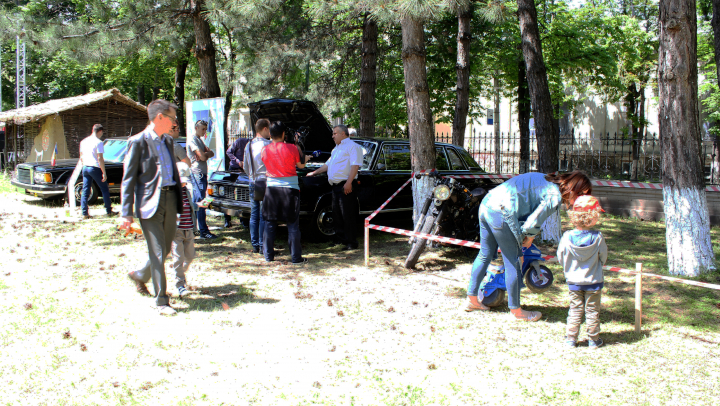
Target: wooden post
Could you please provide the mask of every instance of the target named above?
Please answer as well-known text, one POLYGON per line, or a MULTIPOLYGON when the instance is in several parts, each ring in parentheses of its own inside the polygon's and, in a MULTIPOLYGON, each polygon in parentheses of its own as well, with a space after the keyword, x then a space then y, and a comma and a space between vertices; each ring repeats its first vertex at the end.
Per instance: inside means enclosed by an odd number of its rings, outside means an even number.
POLYGON ((635 330, 636 334, 641 332, 642 317, 642 267, 643 269, 642 263, 636 263, 635 290, 635 330))
POLYGON ((366 223, 364 230, 364 245, 365 263, 365 267, 369 266, 369 228, 366 223))

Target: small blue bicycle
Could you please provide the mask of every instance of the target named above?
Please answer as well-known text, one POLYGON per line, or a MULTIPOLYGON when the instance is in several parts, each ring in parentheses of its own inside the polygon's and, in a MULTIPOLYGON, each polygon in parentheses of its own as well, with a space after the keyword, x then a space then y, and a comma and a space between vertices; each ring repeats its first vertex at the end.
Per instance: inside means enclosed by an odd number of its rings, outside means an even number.
MULTIPOLYGON (((521 277, 519 281, 521 288, 526 287, 533 293, 542 293, 548 290, 554 281, 554 277, 551 271, 544 265, 539 264, 543 260, 541 251, 533 244, 527 248, 523 248, 524 261, 523 261, 521 277)), ((504 265, 491 265, 488 268, 487 274, 481 283, 480 288, 484 296, 482 303, 489 307, 496 307, 503 303, 506 294, 505 275, 505 269, 504 265)))

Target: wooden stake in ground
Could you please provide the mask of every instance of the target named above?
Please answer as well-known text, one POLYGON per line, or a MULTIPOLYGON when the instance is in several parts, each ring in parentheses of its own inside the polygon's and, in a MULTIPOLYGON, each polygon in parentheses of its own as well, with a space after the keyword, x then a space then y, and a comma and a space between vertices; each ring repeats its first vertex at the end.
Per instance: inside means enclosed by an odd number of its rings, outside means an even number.
POLYGON ((364 245, 365 267, 369 266, 369 227, 367 227, 367 223, 364 229, 364 245))
POLYGON ((635 333, 641 333, 642 315, 642 263, 636 263, 635 295, 635 333))

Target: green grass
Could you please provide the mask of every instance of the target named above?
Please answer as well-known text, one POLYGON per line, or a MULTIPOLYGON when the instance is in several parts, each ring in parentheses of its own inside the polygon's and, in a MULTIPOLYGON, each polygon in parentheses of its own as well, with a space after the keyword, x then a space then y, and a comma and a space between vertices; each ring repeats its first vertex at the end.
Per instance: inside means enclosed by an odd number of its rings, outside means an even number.
POLYGON ((2 194, 15 192, 16 188, 11 185, 10 180, 10 172, 4 171, 0 171, 0 193, 2 194))
MULTIPOLYGON (((303 253, 311 262, 303 267, 291 266, 284 228, 279 231, 277 261, 269 265, 251 251, 247 230, 217 230, 218 241, 196 240, 197 257, 187 274, 194 293, 183 299, 177 298, 172 270, 166 271, 171 301, 180 313, 171 319, 157 316, 148 299, 137 295, 125 276, 147 257, 144 240, 124 237, 114 229, 112 218, 64 223, 63 208, 40 205, 37 199, 15 194, 1 196, 0 244, 7 250, 0 258, 0 370, 2 403, 17 405, 154 404, 158 398, 171 405, 259 404, 300 405, 435 405, 480 404, 592 405, 713 404, 718 390, 720 343, 720 292, 645 278, 644 283, 644 322, 641 334, 634 333, 634 280, 632 276, 607 272, 601 317, 604 348, 591 353, 581 332, 580 347, 569 352, 562 344, 568 303, 567 289, 559 266, 551 265, 557 281, 548 293, 537 295, 523 290, 522 306, 545 314, 539 323, 517 323, 509 320, 505 305, 489 312, 461 312, 472 259, 453 247, 434 248, 422 255, 417 273, 401 267, 409 248, 406 237, 372 231, 370 266, 365 268, 362 251, 344 252, 321 243, 304 241, 303 253)), ((643 262, 647 272, 666 273, 663 224, 607 216, 600 226, 608 241, 610 264, 633 269, 635 262, 643 262)), ((209 216, 210 226, 219 226, 223 219, 209 216)), ((718 284, 715 273, 702 278, 718 284)), ((712 239, 717 242, 719 229, 712 228, 712 239)), ((550 255, 554 249, 545 245, 543 252, 550 255)), ((90 209, 102 212, 102 205, 90 209)))

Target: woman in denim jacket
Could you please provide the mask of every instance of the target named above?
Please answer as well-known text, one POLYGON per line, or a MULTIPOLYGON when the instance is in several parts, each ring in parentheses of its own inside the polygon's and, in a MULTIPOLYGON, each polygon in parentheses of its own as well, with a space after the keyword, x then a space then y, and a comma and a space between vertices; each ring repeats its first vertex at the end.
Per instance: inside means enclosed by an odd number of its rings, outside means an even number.
POLYGON ((577 197, 592 193, 591 181, 580 170, 562 175, 547 175, 535 172, 521 175, 512 178, 490 191, 482 202, 479 211, 479 224, 482 249, 474 262, 467 295, 470 300, 465 311, 484 310, 490 309, 482 304, 482 293, 479 288, 490 263, 497 255, 498 246, 502 252, 505 268, 505 276, 508 298, 508 305, 513 315, 519 320, 536 321, 543 315, 539 312, 524 311, 520 307, 520 291, 519 282, 522 254, 522 247, 529 247, 546 219, 558 209, 561 203, 565 203, 567 207, 571 207, 577 197))

